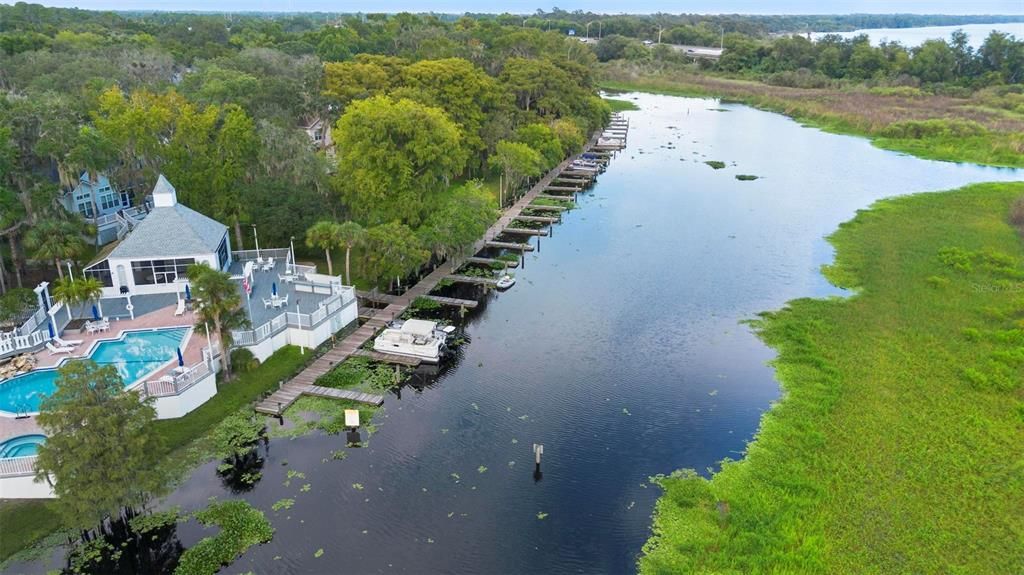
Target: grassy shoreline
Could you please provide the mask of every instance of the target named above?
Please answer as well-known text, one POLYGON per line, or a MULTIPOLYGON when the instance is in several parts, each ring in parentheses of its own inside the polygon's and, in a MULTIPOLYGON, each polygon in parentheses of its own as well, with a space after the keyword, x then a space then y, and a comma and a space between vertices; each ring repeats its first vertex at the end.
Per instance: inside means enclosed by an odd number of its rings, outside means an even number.
POLYGON ((829 239, 837 249, 836 262, 824 272, 833 284, 859 290, 851 299, 800 299, 753 322, 759 336, 780 353, 774 363, 786 397, 763 417, 758 435, 742 461, 728 462, 710 481, 686 471, 658 480, 665 491, 655 510, 654 531, 639 562, 641 573, 1009 573, 1024 570, 1024 548, 1019 545, 1024 528, 1024 429, 1024 243, 1007 220, 1011 203, 1024 195, 1024 183, 975 185, 949 192, 921 194, 880 201, 843 226, 829 239))
POLYGON ((1024 115, 972 101, 925 95, 916 92, 785 88, 749 81, 690 74, 637 74, 606 67, 604 77, 598 84, 603 89, 617 91, 634 91, 686 97, 719 98, 786 115, 808 125, 833 133, 867 137, 878 147, 927 159, 962 163, 966 162, 1001 167, 1024 167, 1024 115))

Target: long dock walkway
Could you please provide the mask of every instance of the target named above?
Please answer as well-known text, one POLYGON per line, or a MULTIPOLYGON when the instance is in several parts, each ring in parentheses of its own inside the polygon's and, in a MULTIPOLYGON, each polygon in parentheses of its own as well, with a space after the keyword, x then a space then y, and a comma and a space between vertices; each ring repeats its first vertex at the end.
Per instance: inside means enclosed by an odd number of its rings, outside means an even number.
MULTIPOLYGON (((327 389, 314 385, 317 379, 353 355, 359 350, 393 319, 399 317, 417 297, 428 295, 442 280, 454 274, 456 267, 453 261, 449 260, 443 263, 400 296, 396 296, 385 308, 376 311, 371 318, 318 359, 314 361, 301 372, 255 406, 257 412, 278 416, 303 394, 310 394, 314 388, 327 389)), ((499 245, 495 240, 538 197, 543 197, 543 192, 550 187, 554 179, 563 173, 577 156, 572 156, 551 170, 502 214, 473 246, 471 253, 475 254, 488 245, 499 245)), ((590 150, 596 143, 596 135, 584 148, 582 153, 590 150)), ((594 174, 580 173, 586 177, 592 178, 594 174)))

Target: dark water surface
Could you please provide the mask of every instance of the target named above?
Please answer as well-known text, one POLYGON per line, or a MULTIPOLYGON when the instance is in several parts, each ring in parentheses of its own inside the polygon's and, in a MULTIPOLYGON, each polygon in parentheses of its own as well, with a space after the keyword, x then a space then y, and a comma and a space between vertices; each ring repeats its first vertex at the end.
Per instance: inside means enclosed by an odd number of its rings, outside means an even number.
MULTIPOLYGON (((466 325, 471 340, 456 365, 420 394, 407 386, 399 398, 389 397, 367 448, 350 450, 344 461, 330 460, 330 450, 344 448, 345 437, 319 435, 272 441, 262 481, 245 498, 267 513, 277 531, 271 543, 249 550, 227 573, 629 573, 649 532, 651 510, 660 492, 647 477, 685 467, 704 471, 726 457, 739 458, 779 389, 766 362, 774 355, 739 322, 797 297, 836 294, 817 271, 833 254, 823 237, 878 198, 912 192, 947 189, 978 181, 1020 179, 1020 172, 920 160, 873 148, 867 141, 804 128, 785 117, 716 101, 630 94, 643 109, 625 114, 631 119, 629 148, 618 156, 596 186, 528 259, 515 288, 492 298, 466 325), (531 443, 545 444, 542 481, 533 478, 531 443), (270 505, 285 497, 296 499, 293 509, 274 513, 270 505), (288 469, 304 472, 307 478, 283 486, 288 469), (704 160, 722 160, 730 166, 714 171, 704 160), (735 174, 758 174, 757 181, 737 181, 735 174)), ((209 497, 229 498, 210 464, 199 469, 167 502, 189 510, 205 506, 209 497)), ((191 524, 180 527, 186 546, 206 534, 191 524)))

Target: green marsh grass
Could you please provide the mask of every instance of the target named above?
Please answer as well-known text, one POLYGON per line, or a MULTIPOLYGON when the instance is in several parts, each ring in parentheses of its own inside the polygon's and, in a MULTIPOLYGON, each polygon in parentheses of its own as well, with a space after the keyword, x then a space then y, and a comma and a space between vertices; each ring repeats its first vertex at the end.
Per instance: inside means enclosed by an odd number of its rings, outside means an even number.
POLYGON ((1024 243, 1009 222, 1010 207, 1024 196, 1024 183, 974 185, 951 192, 921 194, 878 202, 841 227, 831 238, 838 260, 824 271, 832 283, 855 291, 851 298, 799 299, 752 322, 760 337, 779 352, 774 365, 786 396, 763 416, 760 429, 742 461, 728 462, 709 480, 685 470, 658 480, 665 491, 655 511, 654 532, 639 563, 641 573, 940 573, 1001 574, 1021 572, 1024 561, 1024 393, 1024 243))

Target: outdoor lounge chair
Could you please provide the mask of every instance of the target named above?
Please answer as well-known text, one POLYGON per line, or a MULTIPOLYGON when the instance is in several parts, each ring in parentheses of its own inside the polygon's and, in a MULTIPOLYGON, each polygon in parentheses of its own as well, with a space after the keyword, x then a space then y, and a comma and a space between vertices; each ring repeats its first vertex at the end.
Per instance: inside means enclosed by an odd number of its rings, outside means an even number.
POLYGON ((61 347, 74 347, 83 343, 83 340, 65 340, 59 337, 60 336, 56 336, 51 340, 61 347))
POLYGON ((184 314, 185 310, 185 300, 179 298, 176 309, 174 313, 175 316, 180 316, 184 314))
POLYGON ((52 343, 48 342, 46 344, 46 348, 50 351, 50 355, 56 355, 61 353, 65 353, 70 354, 75 348, 68 346, 54 347, 52 343))

